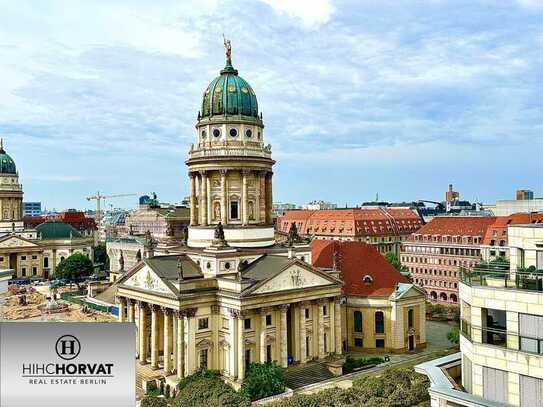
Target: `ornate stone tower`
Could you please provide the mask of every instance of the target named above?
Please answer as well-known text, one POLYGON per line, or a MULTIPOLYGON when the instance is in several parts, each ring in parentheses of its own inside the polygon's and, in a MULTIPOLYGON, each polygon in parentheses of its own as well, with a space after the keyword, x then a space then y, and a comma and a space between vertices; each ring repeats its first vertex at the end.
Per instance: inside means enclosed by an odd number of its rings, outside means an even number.
POLYGON ((6 229, 13 229, 13 225, 17 229, 21 227, 23 212, 22 204, 23 196, 23 191, 22 186, 19 182, 18 174, 14 160, 8 155, 4 149, 3 143, 3 139, 0 139, 0 221, 2 232, 6 229))
POLYGON ((265 247, 275 244, 272 214, 272 168, 275 162, 271 157, 271 145, 264 145, 264 127, 261 114, 259 114, 256 96, 250 85, 238 75, 238 71, 232 66, 230 41, 225 40, 226 54, 226 66, 205 90, 196 126, 197 134, 197 143, 190 148, 187 164, 190 180, 191 225, 189 229, 188 245, 194 247, 207 247, 213 242, 214 230, 219 221, 223 225, 225 238, 229 245, 235 247, 265 247))

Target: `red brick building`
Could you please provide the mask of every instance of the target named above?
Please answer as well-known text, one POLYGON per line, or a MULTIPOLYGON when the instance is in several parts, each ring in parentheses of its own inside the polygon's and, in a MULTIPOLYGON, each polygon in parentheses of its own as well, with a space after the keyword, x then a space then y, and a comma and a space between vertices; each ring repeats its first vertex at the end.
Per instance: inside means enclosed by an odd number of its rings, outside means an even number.
POLYGON ((413 282, 426 290, 428 299, 442 303, 457 304, 458 300, 458 284, 460 267, 471 268, 482 260, 481 247, 483 239, 491 225, 495 223, 496 217, 453 216, 449 217, 436 217, 413 234, 403 244, 400 259, 403 265, 407 267, 411 273, 413 282))
POLYGON ((508 226, 513 225, 519 225, 543 223, 543 213, 517 213, 507 216, 498 216, 495 221, 487 230, 483 238, 481 248, 483 260, 488 261, 494 260, 498 257, 509 258, 508 239, 507 234, 508 226))
POLYGON ((295 223, 301 236, 310 237, 320 240, 358 241, 373 245, 382 254, 389 252, 399 253, 401 242, 405 240, 422 226, 423 222, 419 215, 414 211, 408 208, 366 208, 323 210, 290 210, 286 215, 278 217, 276 225, 278 234, 287 234, 292 224, 295 223))

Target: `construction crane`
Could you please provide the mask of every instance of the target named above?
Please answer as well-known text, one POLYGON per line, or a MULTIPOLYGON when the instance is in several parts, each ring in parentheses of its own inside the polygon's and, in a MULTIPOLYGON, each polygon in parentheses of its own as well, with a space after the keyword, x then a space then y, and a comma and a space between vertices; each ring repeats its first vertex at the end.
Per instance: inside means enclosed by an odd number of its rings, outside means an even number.
POLYGON ((107 195, 103 195, 98 191, 95 195, 86 197, 86 200, 89 201, 95 200, 97 205, 96 216, 95 220, 96 220, 97 227, 100 227, 102 201, 105 201, 106 199, 126 197, 137 196, 137 194, 127 194, 107 195))

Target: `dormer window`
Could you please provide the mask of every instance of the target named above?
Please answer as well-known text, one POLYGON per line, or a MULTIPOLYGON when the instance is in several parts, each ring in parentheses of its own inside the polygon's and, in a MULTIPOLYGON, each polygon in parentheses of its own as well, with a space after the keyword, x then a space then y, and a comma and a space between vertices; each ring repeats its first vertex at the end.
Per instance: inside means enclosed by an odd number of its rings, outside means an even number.
POLYGON ((365 285, 371 285, 373 282, 373 278, 369 275, 365 275, 362 280, 365 285))

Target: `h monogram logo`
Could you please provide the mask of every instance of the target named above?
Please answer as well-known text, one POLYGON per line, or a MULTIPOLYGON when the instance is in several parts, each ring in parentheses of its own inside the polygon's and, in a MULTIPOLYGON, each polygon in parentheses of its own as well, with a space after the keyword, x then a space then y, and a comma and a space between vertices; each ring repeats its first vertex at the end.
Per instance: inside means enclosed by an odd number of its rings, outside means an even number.
POLYGON ((80 353, 81 347, 79 340, 75 337, 71 335, 64 335, 57 340, 56 345, 56 352, 59 357, 65 360, 72 360, 76 358, 80 353))

